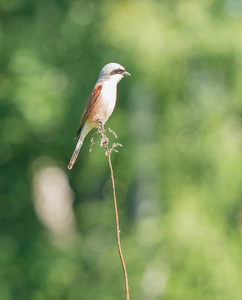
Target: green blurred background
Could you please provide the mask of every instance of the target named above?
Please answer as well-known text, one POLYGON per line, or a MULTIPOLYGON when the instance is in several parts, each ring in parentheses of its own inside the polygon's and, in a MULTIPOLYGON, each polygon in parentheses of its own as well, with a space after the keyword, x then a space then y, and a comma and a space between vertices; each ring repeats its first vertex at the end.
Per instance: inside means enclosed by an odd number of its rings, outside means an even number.
MULTIPOLYGON (((88 136, 72 171, 66 168, 75 145, 74 138, 84 106, 102 67, 109 62, 119 62, 133 75, 119 83, 117 106, 107 125, 115 131, 123 148, 112 155, 120 218, 122 248, 128 270, 131 300, 175 300, 235 300, 242 299, 242 155, 242 2, 238 0, 119 1, 49 0, 0 0, 0 265, 0 299, 5 300, 13 299, 26 300, 125 299, 123 274, 117 250, 115 221, 109 167, 103 150, 98 145, 89 153, 91 134, 88 136)), ((116 140, 110 134, 110 143, 116 140)))

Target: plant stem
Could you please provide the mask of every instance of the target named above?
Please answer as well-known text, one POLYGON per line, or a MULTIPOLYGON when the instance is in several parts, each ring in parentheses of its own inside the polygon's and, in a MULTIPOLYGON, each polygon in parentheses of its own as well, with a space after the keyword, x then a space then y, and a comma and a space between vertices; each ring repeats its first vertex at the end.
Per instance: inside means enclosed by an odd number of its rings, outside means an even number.
MULTIPOLYGON (((122 147, 122 145, 118 143, 114 143, 110 149, 109 149, 108 145, 109 141, 106 135, 106 133, 104 127, 105 124, 98 120, 98 126, 97 131, 100 133, 101 137, 101 141, 100 145, 105 148, 106 152, 106 156, 108 156, 109 165, 111 174, 112 186, 113 191, 113 195, 115 211, 116 223, 117 237, 118 249, 123 269, 125 281, 126 299, 127 300, 129 300, 129 294, 128 277, 126 268, 123 256, 121 247, 120 234, 119 223, 118 212, 116 196, 115 185, 114 177, 111 159, 111 155, 112 151, 117 152, 118 152, 115 148, 119 146, 122 147)), ((114 134, 115 138, 117 138, 117 135, 110 128, 109 131, 114 134)), ((91 151, 92 147, 94 143, 93 138, 91 142, 91 147, 89 151, 91 151)))
POLYGON ((127 272, 123 256, 121 246, 120 235, 119 222, 118 213, 117 202, 116 198, 115 185, 113 171, 111 160, 111 151, 107 148, 106 147, 108 158, 111 175, 112 184, 113 192, 113 196, 115 209, 116 223, 117 235, 118 249, 122 265, 124 273, 125 281, 126 299, 127 300, 129 300, 129 294, 128 277, 127 272))

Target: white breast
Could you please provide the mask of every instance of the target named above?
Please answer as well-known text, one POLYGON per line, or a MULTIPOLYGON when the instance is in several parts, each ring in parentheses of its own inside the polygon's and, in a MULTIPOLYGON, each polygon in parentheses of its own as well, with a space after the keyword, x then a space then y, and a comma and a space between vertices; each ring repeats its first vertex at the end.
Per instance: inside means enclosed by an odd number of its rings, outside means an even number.
POLYGON ((109 118, 113 111, 116 103, 117 89, 117 84, 114 82, 110 80, 103 83, 103 87, 101 92, 102 96, 101 104, 102 106, 103 116, 99 116, 103 119, 103 122, 106 122, 108 118, 109 118))

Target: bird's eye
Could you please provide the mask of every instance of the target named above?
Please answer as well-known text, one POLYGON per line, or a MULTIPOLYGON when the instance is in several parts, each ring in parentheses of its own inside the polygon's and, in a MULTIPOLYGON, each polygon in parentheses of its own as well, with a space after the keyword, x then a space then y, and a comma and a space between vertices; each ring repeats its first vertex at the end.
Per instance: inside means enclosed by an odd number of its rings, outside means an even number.
POLYGON ((126 71, 122 69, 114 69, 116 70, 112 70, 110 73, 110 75, 120 74, 124 74, 122 73, 126 71))

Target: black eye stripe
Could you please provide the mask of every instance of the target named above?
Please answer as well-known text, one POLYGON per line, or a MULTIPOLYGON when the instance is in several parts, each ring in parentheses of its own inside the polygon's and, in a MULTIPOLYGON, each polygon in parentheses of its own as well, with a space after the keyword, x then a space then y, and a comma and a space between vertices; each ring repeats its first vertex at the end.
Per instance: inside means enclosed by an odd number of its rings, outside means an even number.
POLYGON ((116 69, 112 71, 111 70, 110 75, 121 74, 126 71, 121 69, 120 69, 116 69))

